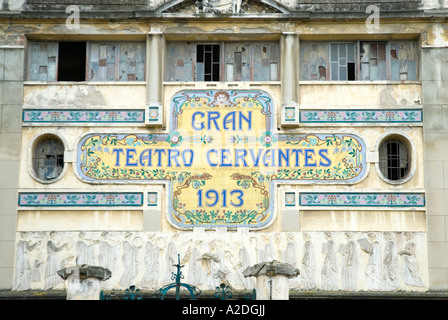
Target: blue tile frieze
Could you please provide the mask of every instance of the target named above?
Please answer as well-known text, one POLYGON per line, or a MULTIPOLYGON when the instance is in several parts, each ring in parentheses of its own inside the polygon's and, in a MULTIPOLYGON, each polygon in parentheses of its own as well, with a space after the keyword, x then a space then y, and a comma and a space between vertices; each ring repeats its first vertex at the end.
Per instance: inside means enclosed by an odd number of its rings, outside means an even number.
POLYGON ((420 109, 388 109, 350 110, 335 109, 331 110, 300 110, 300 122, 303 123, 421 123, 423 120, 423 111, 420 109))
POLYGON ((100 206, 111 207, 141 207, 143 204, 143 193, 139 192, 107 193, 92 193, 88 192, 84 193, 79 192, 65 193, 61 193, 51 192, 47 193, 43 192, 21 192, 19 194, 18 203, 19 207, 96 207, 100 206))
POLYGON ((23 123, 83 123, 87 122, 102 123, 143 123, 145 119, 145 111, 137 109, 131 110, 124 110, 112 109, 106 110, 98 109, 84 109, 86 110, 74 109, 23 109, 23 123))
POLYGON ((299 205, 304 206, 335 207, 333 206, 350 207, 425 207, 425 195, 422 193, 319 193, 301 192, 299 196, 299 205))

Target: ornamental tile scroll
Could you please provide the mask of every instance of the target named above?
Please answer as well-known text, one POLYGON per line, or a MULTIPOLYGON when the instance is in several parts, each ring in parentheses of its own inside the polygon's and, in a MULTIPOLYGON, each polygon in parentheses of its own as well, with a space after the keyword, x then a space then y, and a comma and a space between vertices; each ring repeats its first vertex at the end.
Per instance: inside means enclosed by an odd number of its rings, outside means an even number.
POLYGON ((259 228, 268 226, 274 220, 273 190, 274 182, 299 183, 303 182, 326 183, 356 183, 366 175, 365 144, 361 137, 351 134, 296 134, 280 135, 275 132, 273 123, 274 101, 268 93, 260 90, 228 90, 224 91, 208 90, 187 90, 176 93, 170 103, 170 134, 88 134, 80 140, 77 151, 76 171, 83 181, 95 183, 134 182, 163 182, 169 184, 169 218, 171 223, 180 228, 225 226, 259 228))

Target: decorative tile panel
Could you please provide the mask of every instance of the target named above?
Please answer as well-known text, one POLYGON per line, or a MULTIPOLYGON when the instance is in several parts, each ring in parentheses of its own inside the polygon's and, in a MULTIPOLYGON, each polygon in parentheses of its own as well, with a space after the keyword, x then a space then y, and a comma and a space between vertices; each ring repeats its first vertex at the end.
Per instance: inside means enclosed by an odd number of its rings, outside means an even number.
POLYGON ((295 126, 299 124, 299 107, 298 103, 291 101, 289 101, 282 104, 281 117, 281 124, 284 126, 294 125, 295 126))
POLYGON ((112 109, 108 110, 98 109, 94 110, 64 109, 23 109, 23 123, 83 123, 87 122, 100 123, 144 123, 145 119, 145 111, 136 109, 132 110, 118 110, 112 109))
POLYGON ((270 224, 275 214, 272 194, 275 182, 280 181, 296 184, 302 181, 312 181, 316 183, 353 184, 363 179, 367 172, 366 153, 367 149, 364 140, 357 135, 345 133, 291 134, 278 134, 273 123, 273 99, 268 93, 260 90, 182 90, 172 97, 170 109, 169 133, 88 133, 79 140, 76 150, 76 171, 79 178, 85 182, 106 183, 129 182, 146 184, 150 182, 167 184, 170 223, 181 228, 220 226, 261 228, 270 224))
POLYGON ((285 192, 285 206, 290 207, 292 207, 296 205, 296 193, 294 192, 285 192))
POLYGON ((19 207, 78 207, 89 207, 108 206, 112 207, 117 206, 125 206, 138 207, 143 205, 143 193, 138 192, 122 193, 79 193, 75 192, 71 193, 54 193, 24 192, 19 194, 19 199, 18 201, 19 207))
POLYGON ((315 193, 301 192, 299 198, 299 202, 300 206, 328 206, 335 207, 333 206, 354 207, 425 207, 425 195, 422 193, 315 193))
POLYGON ((388 123, 409 123, 422 122, 423 113, 421 109, 387 109, 353 110, 338 110, 300 110, 300 122, 303 123, 381 123, 379 122, 388 123))
POLYGON ((149 102, 149 104, 146 111, 147 113, 145 121, 146 126, 158 126, 162 125, 163 105, 159 102, 149 102))
POLYGON ((157 206, 158 204, 158 193, 156 192, 148 192, 147 198, 148 202, 147 206, 157 206))

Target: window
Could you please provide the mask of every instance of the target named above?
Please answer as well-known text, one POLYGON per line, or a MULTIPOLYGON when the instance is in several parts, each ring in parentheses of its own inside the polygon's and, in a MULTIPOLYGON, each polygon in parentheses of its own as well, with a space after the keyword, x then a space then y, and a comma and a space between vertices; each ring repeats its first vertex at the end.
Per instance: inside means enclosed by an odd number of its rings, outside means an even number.
POLYGON ((60 42, 58 50, 58 81, 85 81, 86 50, 86 42, 60 42))
POLYGON ((88 62, 89 60, 88 76, 88 80, 93 81, 140 81, 145 79, 145 43, 129 43, 125 42, 121 43, 105 43, 91 42, 89 45, 88 62))
POLYGON ((407 145, 404 140, 399 137, 389 137, 384 140, 381 144, 379 148, 379 167, 383 177, 389 180, 394 181, 398 181, 404 179, 408 174, 410 170, 410 158, 409 151, 407 145))
POLYGON ((402 81, 411 80, 417 80, 417 49, 416 42, 411 41, 375 42, 355 41, 357 42, 321 42, 306 41, 301 42, 300 57, 300 80, 326 80, 341 81, 362 80, 366 81, 371 80, 398 80, 402 81))
POLYGON ((221 43, 169 43, 167 50, 168 55, 166 61, 166 75, 165 79, 168 81, 278 81, 279 77, 278 67, 279 65, 279 44, 275 42, 250 42, 246 43, 236 42, 223 42, 221 43))
POLYGON ((45 181, 49 181, 53 180, 58 177, 61 173, 64 167, 64 144, 57 136, 53 135, 44 135, 35 142, 33 149, 32 160, 32 164, 35 175, 40 179, 45 181))
POLYGON ((198 44, 196 48, 196 69, 197 67, 196 75, 197 81, 220 81, 220 45, 204 44, 198 44))
POLYGON ((355 80, 355 43, 330 43, 330 55, 331 67, 330 71, 331 75, 331 80, 355 80))
POLYGON ((145 42, 80 42, 30 42, 29 74, 28 78, 32 81, 138 81, 143 81, 145 77, 145 42))
POLYGON ((56 81, 57 68, 58 64, 57 62, 58 54, 58 44, 54 42, 30 42, 29 65, 29 79, 35 81, 56 81))
POLYGON ((361 76, 361 80, 388 80, 388 68, 386 58, 386 43, 370 43, 360 42, 360 57, 361 63, 360 68, 361 76))

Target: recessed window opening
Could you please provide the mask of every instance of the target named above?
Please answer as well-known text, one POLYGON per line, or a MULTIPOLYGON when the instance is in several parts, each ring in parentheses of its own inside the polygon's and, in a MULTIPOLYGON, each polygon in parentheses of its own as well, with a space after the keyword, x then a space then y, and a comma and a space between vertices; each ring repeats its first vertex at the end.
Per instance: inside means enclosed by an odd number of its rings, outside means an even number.
POLYGON ((385 141, 381 144, 379 152, 380 159, 380 170, 384 177, 390 180, 396 181, 405 178, 409 172, 410 168, 410 158, 409 151, 405 144, 400 139, 396 138, 390 138, 385 141))
POLYGON ((197 69, 196 76, 198 81, 220 81, 220 45, 204 44, 198 44, 196 52, 197 54, 196 59, 197 65, 197 69))
POLYGON ((331 43, 330 46, 331 76, 331 80, 335 80, 350 81, 356 80, 355 55, 356 48, 354 43, 331 43))
POLYGON ((32 158, 34 172, 40 179, 45 180, 52 180, 58 177, 61 173, 64 167, 64 146, 61 140, 55 136, 51 135, 46 135, 39 139, 36 144, 33 151, 33 160, 32 158))
POLYGON ((58 63, 58 81, 85 81, 86 79, 85 75, 86 61, 86 42, 60 42, 58 52, 59 56, 58 63))

